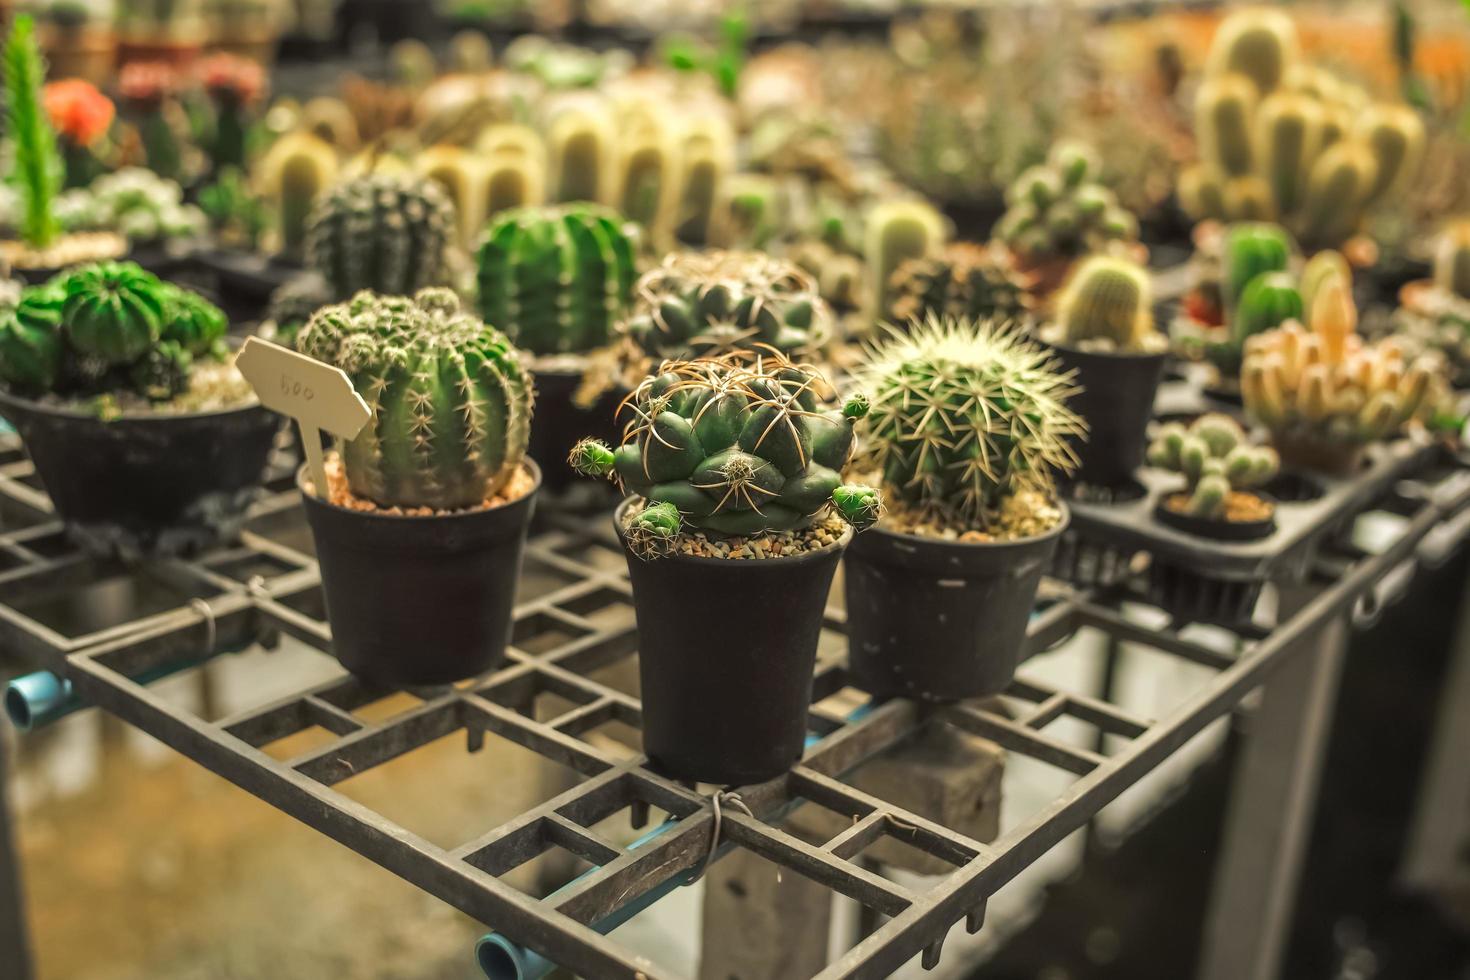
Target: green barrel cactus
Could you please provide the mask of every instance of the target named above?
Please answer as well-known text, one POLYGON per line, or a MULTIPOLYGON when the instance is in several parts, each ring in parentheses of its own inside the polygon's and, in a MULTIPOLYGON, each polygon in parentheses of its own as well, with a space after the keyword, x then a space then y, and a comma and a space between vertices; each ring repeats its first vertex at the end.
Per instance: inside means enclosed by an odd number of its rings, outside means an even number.
POLYGON ((900 264, 888 281, 888 314, 894 322, 901 324, 935 315, 982 319, 1022 319, 1030 313, 1031 300, 1025 284, 1015 269, 1009 255, 1002 249, 958 241, 948 246, 939 255, 910 259, 900 264))
POLYGON ((0 309, 0 380, 17 393, 24 395, 37 395, 53 390, 59 378, 64 354, 64 344, 60 329, 64 294, 52 285, 25 289, 16 297, 9 297, 0 309))
POLYGON ((307 233, 308 264, 325 277, 340 301, 366 289, 384 295, 411 295, 423 288, 447 285, 450 279, 449 254, 457 219, 450 200, 439 185, 430 180, 402 174, 375 173, 347 180, 330 189, 314 206, 307 233))
POLYGON ((1230 226, 1226 233, 1222 247, 1221 299, 1227 311, 1234 309, 1246 287, 1252 280, 1266 273, 1287 271, 1292 251, 1290 240, 1285 230, 1278 225, 1264 222, 1242 222, 1230 226))
POLYGON ((1056 341, 1074 347, 1093 347, 1121 352, 1146 350, 1157 336, 1152 309, 1152 291, 1148 271, 1141 265, 1127 259, 1099 255, 1087 258, 1078 267, 1064 289, 1058 303, 1056 341))
POLYGON ((160 338, 171 300, 171 288, 133 262, 103 262, 77 268, 61 275, 59 282, 65 294, 62 311, 64 330, 68 344, 82 359, 93 362, 103 369, 131 364, 141 359, 160 338))
POLYGON ((632 312, 618 329, 645 354, 657 360, 678 360, 764 345, 786 354, 804 354, 821 348, 833 334, 835 318, 810 275, 791 262, 757 252, 672 252, 658 267, 645 274, 635 286, 632 312))
POLYGON ((882 490, 906 505, 957 527, 990 527, 1007 499, 1022 491, 1053 492, 1053 473, 1071 471, 1077 458, 1070 444, 1086 427, 1065 402, 1075 391, 1069 376, 1059 373, 1051 356, 1025 338, 1014 326, 991 322, 933 319, 905 334, 894 332, 873 348, 856 376, 872 401, 861 430, 866 461, 882 474, 882 490))
POLYGON ((534 207, 503 212, 493 220, 477 252, 477 278, 480 308, 486 319, 504 330, 518 346, 535 354, 585 352, 609 344, 613 327, 627 311, 636 275, 637 230, 610 210, 593 204, 573 204, 559 207, 534 207))
POLYGON ((1273 272, 1254 277, 1246 286, 1236 306, 1232 322, 1232 338, 1235 346, 1242 346, 1248 338, 1274 328, 1288 320, 1302 320, 1304 316, 1304 303, 1295 279, 1289 273, 1273 272))
POLYGON ((1219 519, 1225 517, 1229 494, 1233 491, 1247 491, 1267 484, 1279 471, 1279 455, 1272 448, 1251 446, 1240 424, 1225 414, 1209 413, 1198 418, 1187 427, 1181 422, 1170 422, 1162 426, 1148 450, 1147 459, 1151 466, 1180 473, 1187 480, 1185 513, 1204 518, 1219 519))
POLYGON ((214 351, 223 340, 228 328, 228 319, 223 311, 193 291, 165 282, 166 307, 160 337, 161 342, 177 344, 182 351, 191 355, 199 355, 214 351))
POLYGON ((853 396, 839 409, 825 408, 819 396, 824 380, 778 355, 739 352, 718 357, 665 363, 660 374, 646 378, 624 404, 632 414, 622 445, 615 450, 594 440, 585 440, 572 449, 569 461, 580 473, 615 478, 625 490, 648 499, 657 521, 666 521, 671 506, 683 524, 712 536, 747 535, 803 529, 828 506, 860 530, 877 520, 880 507, 875 492, 860 486, 844 487, 841 474, 853 453, 853 423, 867 411, 867 400, 853 396))
POLYGON ((345 370, 373 413, 367 427, 340 449, 351 492, 383 506, 418 507, 446 510, 475 507, 500 490, 522 462, 528 441, 533 401, 532 380, 506 336, 460 308, 458 298, 448 289, 429 288, 411 297, 388 297, 362 292, 348 302, 320 309, 298 335, 298 348, 305 354, 345 370))

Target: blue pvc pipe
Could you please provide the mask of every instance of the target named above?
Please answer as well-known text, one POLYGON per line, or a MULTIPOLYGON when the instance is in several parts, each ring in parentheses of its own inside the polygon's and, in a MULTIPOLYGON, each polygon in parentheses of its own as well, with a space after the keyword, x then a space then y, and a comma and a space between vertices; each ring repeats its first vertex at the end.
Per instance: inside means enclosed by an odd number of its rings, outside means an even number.
POLYGON ((45 670, 15 678, 8 683, 4 700, 6 713, 18 731, 27 732, 51 723, 81 707, 82 703, 75 695, 70 681, 45 670))
MULTIPOLYGON (((476 962, 487 980, 542 980, 558 966, 539 954, 499 933, 491 932, 482 937, 476 944, 476 962)), ((703 868, 692 869, 646 892, 591 926, 598 932, 606 935, 678 888, 692 881, 703 868)), ((676 825, 678 821, 670 819, 629 844, 627 850, 632 851, 647 844, 676 825)), ((872 701, 860 706, 846 716, 847 723, 855 722, 872 711, 872 701)), ((548 901, 599 870, 595 867, 546 897, 548 901)), ((808 734, 805 744, 808 749, 821 741, 821 736, 808 734)), ((734 846, 724 843, 716 851, 716 859, 734 846)))

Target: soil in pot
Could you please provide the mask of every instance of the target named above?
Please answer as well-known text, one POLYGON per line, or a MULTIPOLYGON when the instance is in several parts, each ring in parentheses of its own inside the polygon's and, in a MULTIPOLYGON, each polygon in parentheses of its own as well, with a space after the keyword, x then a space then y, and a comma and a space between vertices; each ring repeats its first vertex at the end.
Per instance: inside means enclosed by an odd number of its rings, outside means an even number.
POLYGON ((45 248, 37 249, 19 240, 0 240, 0 257, 15 276, 32 285, 45 282, 65 268, 89 262, 122 258, 128 252, 128 241, 116 232, 77 232, 64 235, 45 248))
POLYGON ((385 510, 351 494, 339 460, 328 459, 329 499, 315 496, 304 468, 297 473, 320 567, 334 653, 345 668, 373 685, 390 688, 444 685, 486 672, 500 663, 511 634, 515 590, 524 544, 540 482, 540 471, 528 460, 501 493, 478 508, 451 512, 385 510))
POLYGON ((929 701, 953 701, 1001 693, 1008 686, 1022 658, 1025 634, 1039 584, 1069 523, 1065 505, 1041 500, 1030 509, 1035 514, 1050 513, 1042 524, 1011 540, 985 539, 977 531, 940 538, 930 528, 904 520, 902 513, 894 513, 857 538, 844 560, 849 640, 849 666, 854 683, 879 697, 904 696, 929 701))
POLYGON ((642 506, 642 499, 628 498, 613 516, 626 552, 638 627, 644 751, 657 769, 676 779, 725 785, 757 784, 779 776, 799 760, 804 749, 816 651, 828 594, 838 563, 854 534, 836 518, 821 519, 809 530, 744 538, 708 539, 700 534, 680 534, 671 554, 644 559, 631 549, 623 526, 642 506))
POLYGON ((81 405, 56 399, 32 401, 0 391, 0 413, 16 427, 40 478, 70 534, 89 550, 131 558, 191 552, 232 537, 244 521, 246 509, 258 494, 280 418, 244 396, 222 404, 206 401, 178 403, 173 411, 150 411, 129 403, 110 402, 99 416, 99 404, 81 405))
POLYGON ((1143 462, 1147 446, 1147 428, 1167 358, 1165 351, 1143 353, 1085 350, 1053 342, 1047 342, 1064 369, 1075 372, 1081 390, 1069 400, 1068 406, 1088 422, 1087 437, 1073 442, 1080 463, 1071 478, 1076 482, 1108 487, 1127 485, 1143 462))
POLYGON ((1240 541, 1258 540, 1268 536, 1276 530, 1275 514, 1276 506, 1274 502, 1256 493, 1232 491, 1226 499, 1226 514, 1222 517, 1208 517, 1188 513, 1189 493, 1183 492, 1167 495, 1159 500, 1155 507, 1155 518, 1167 526, 1192 534, 1221 540, 1240 541))

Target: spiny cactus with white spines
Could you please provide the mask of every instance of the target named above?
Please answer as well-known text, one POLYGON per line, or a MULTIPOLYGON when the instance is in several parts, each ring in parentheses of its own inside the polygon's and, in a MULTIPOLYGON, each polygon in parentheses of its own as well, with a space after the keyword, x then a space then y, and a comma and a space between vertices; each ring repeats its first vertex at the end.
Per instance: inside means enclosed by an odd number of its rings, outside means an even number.
POLYGON ((614 478, 624 489, 649 500, 642 532, 657 538, 671 537, 683 524, 712 536, 747 535, 807 528, 816 516, 829 508, 860 531, 876 521, 882 507, 877 493, 860 485, 844 486, 841 474, 852 456, 855 423, 869 408, 862 396, 851 397, 839 408, 828 407, 825 382, 814 370, 775 354, 743 351, 716 357, 666 362, 624 401, 619 414, 629 414, 622 445, 615 449, 595 440, 584 440, 573 447, 568 461, 579 473, 614 478))
POLYGON ((1242 394, 1247 412, 1271 431, 1274 445, 1289 457, 1292 450, 1318 451, 1313 456, 1337 457, 1362 445, 1396 435, 1423 410, 1432 408, 1444 388, 1443 361, 1435 355, 1424 355, 1407 364, 1401 344, 1391 339, 1367 345, 1356 332, 1357 312, 1345 283, 1331 279, 1320 288, 1313 304, 1309 328, 1294 320, 1247 339, 1241 377, 1242 394))
POLYGON ((1097 255, 1085 259, 1078 267, 1064 288, 1059 300, 1056 321, 1044 332, 1045 340, 1083 349, 1116 352, 1156 352, 1168 346, 1155 325, 1152 309, 1152 291, 1148 271, 1141 265, 1126 258, 1097 255))
POLYGON ((881 473, 884 492, 916 510, 958 527, 989 527, 1008 498, 1024 490, 1052 494, 1055 474, 1069 472, 1077 462, 1070 440, 1084 432, 1085 424, 1065 403, 1076 390, 1069 375, 1060 373, 1051 355, 1023 337, 1016 326, 997 322, 932 318, 903 332, 894 330, 872 347, 855 376, 872 403, 860 429, 865 461, 881 473))
POLYGON ((340 448, 351 492, 381 506, 451 510, 477 506, 503 488, 523 461, 529 435, 533 401, 533 382, 506 336, 460 308, 458 298, 447 289, 429 288, 411 297, 385 297, 362 291, 349 302, 319 309, 297 336, 298 347, 304 354, 344 369, 373 414, 363 431, 340 448))
POLYGON ((1199 517, 1217 519, 1225 517, 1230 492, 1253 490, 1269 482, 1279 471, 1279 457, 1273 448, 1251 446, 1243 428, 1229 416, 1211 413, 1199 417, 1188 426, 1176 421, 1162 426, 1149 448, 1147 458, 1150 465, 1179 473, 1186 478, 1188 498, 1184 512, 1199 517))

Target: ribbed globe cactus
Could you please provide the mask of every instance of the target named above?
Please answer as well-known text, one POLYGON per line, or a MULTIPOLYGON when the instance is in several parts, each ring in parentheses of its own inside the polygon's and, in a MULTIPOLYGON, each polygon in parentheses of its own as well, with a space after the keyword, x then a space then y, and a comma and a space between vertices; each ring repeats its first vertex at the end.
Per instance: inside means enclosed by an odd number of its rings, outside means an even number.
POLYGON ((1004 250, 965 242, 948 245, 939 256, 913 258, 900 264, 888 281, 889 315, 896 324, 923 319, 931 315, 983 319, 1021 319, 1028 315, 1032 302, 1024 284, 1004 250))
POLYGON ((191 355, 200 355, 214 350, 222 341, 228 329, 228 319, 223 311, 193 291, 165 282, 166 307, 160 337, 161 342, 177 344, 181 350, 191 355))
POLYGON ((1180 473, 1186 478, 1188 498, 1184 511, 1194 516, 1216 519, 1226 516, 1229 493, 1257 488, 1272 480, 1279 470, 1279 457, 1273 449, 1250 445, 1245 432, 1237 422, 1225 414, 1211 413, 1199 417, 1187 427, 1181 422, 1169 422, 1162 426, 1148 450, 1147 458, 1150 465, 1180 473))
POLYGON ((990 322, 932 319, 906 333, 892 332, 872 349, 857 375, 872 404, 862 426, 864 454, 882 475, 884 491, 917 510, 959 527, 990 527, 1005 500, 1020 491, 1052 492, 1054 473, 1070 471, 1076 461, 1069 440, 1083 433, 1084 424, 1065 404, 1074 390, 1069 376, 1058 373, 1049 355, 1026 339, 1012 326, 990 322))
POLYGON ((132 262, 103 262, 77 268, 60 276, 59 283, 65 295, 62 315, 67 343, 81 358, 95 363, 99 371, 136 362, 159 340, 169 303, 171 287, 132 262))
POLYGON ((347 303, 320 309, 298 335, 298 348, 307 355, 344 369, 372 411, 372 418, 359 435, 342 446, 342 457, 351 492, 380 505, 450 510, 477 506, 507 484, 524 457, 530 428, 533 397, 532 381, 506 336, 462 309, 451 291, 433 287, 410 297, 383 297, 363 291, 347 303))
POLYGON ((632 313, 619 329, 645 354, 657 359, 682 359, 765 345, 789 355, 821 348, 834 332, 834 316, 811 277, 793 263, 757 252, 712 252, 675 252, 637 281, 632 313))
POLYGON ((39 394, 53 390, 58 380, 64 354, 64 345, 60 330, 63 295, 60 290, 52 287, 26 289, 17 296, 7 297, 0 309, 0 379, 10 388, 21 394, 39 394))
POLYGON ((477 252, 477 279, 481 312, 489 322, 504 330, 518 346, 535 354, 586 352, 609 344, 613 326, 626 313, 636 275, 637 229, 610 210, 593 204, 573 204, 559 207, 533 207, 502 212, 494 218, 477 252))
POLYGON ((433 181, 404 174, 373 173, 336 184, 316 202, 309 221, 306 245, 309 265, 325 276, 337 299, 346 299, 365 289, 387 295, 411 295, 422 288, 447 285, 450 278, 449 253, 455 235, 456 217, 453 205, 440 186, 433 181))
POLYGON ((817 374, 778 355, 739 352, 716 357, 664 363, 657 374, 646 378, 623 404, 630 416, 622 445, 615 450, 592 439, 575 445, 568 461, 582 474, 614 477, 625 489, 663 507, 653 513, 663 522, 671 506, 684 524, 713 536, 748 535, 802 529, 827 507, 861 530, 877 519, 880 500, 870 488, 843 485, 841 474, 854 451, 853 423, 867 411, 867 400, 853 396, 839 409, 824 408, 820 394, 826 383, 817 374))
POLYGON ((1081 348, 1121 352, 1146 351, 1163 347, 1165 343, 1155 326, 1152 308, 1152 292, 1148 271, 1138 264, 1127 259, 1100 255, 1089 257, 1080 264, 1065 287, 1059 300, 1056 321, 1045 334, 1047 340, 1081 348))

